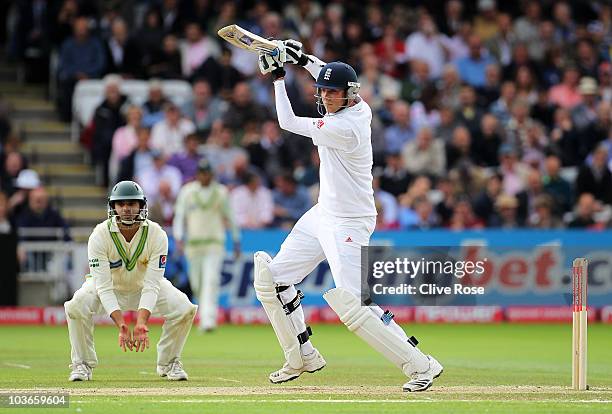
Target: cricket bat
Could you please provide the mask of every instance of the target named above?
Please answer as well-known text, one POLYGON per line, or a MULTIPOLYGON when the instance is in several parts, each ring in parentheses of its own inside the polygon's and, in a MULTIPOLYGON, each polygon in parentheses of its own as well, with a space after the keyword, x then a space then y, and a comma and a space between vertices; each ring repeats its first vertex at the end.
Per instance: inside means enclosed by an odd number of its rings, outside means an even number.
POLYGON ((225 40, 234 46, 254 52, 262 52, 274 56, 279 53, 277 44, 273 41, 265 39, 237 25, 233 24, 219 29, 218 31, 218 35, 225 40))

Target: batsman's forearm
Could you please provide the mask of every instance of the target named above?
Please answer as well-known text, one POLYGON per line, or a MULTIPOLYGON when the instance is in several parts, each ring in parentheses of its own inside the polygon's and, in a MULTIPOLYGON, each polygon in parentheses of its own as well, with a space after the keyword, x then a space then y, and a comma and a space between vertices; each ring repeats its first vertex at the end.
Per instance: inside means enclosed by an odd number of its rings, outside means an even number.
POLYGON ((308 59, 308 62, 304 67, 313 77, 316 80, 320 71, 325 64, 326 63, 322 61, 315 56, 311 55, 307 55, 308 59))
POLYGON ((137 322, 135 323, 142 325, 146 325, 151 314, 150 310, 140 308, 138 311, 137 316, 137 322))
POLYGON ((125 320, 121 311, 122 310, 114 310, 110 315, 111 318, 117 327, 120 329, 121 325, 125 325, 125 320))
POLYGON ((293 111, 292 107, 285 88, 284 80, 278 80, 274 82, 275 98, 275 102, 279 125, 282 129, 301 135, 309 137, 310 125, 309 120, 306 118, 296 116, 293 111))

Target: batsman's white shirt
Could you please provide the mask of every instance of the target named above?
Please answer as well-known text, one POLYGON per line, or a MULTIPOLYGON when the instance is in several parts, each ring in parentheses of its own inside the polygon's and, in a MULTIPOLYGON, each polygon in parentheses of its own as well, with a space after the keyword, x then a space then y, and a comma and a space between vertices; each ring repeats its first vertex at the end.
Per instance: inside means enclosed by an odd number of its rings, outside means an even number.
POLYGON ((157 301, 161 282, 165 280, 164 275, 168 246, 167 234, 158 224, 149 220, 145 220, 131 240, 127 242, 120 232, 114 220, 109 219, 97 225, 89 238, 88 247, 88 253, 90 272, 94 282, 96 291, 107 315, 110 315, 113 311, 121 309, 118 302, 116 293, 126 295, 141 292, 137 309, 146 309, 153 313, 157 301))
MULTIPOLYGON (((328 260, 336 286, 344 288, 360 296, 361 246, 367 246, 375 225, 376 212, 372 184, 371 109, 363 100, 334 114, 326 115, 322 118, 297 117, 293 112, 283 80, 274 81, 277 114, 281 128, 312 139, 318 150, 320 158, 320 191, 318 203, 298 221, 269 266, 276 283, 282 285, 291 285, 299 283, 324 259, 328 260)), ((318 72, 308 69, 315 78, 318 72)))

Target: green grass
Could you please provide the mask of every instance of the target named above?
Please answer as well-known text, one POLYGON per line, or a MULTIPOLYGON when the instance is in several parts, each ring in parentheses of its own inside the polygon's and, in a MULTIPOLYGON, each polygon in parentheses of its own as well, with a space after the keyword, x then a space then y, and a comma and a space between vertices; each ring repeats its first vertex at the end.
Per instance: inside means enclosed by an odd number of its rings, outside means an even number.
MULTIPOLYGON (((267 374, 281 365, 282 355, 270 326, 224 326, 212 334, 202 335, 193 330, 183 353, 183 361, 191 379, 187 382, 173 383, 155 376, 155 347, 143 353, 123 353, 116 344, 116 329, 109 327, 97 327, 95 336, 99 365, 94 372, 94 382, 67 383, 70 350, 66 327, 0 327, 0 392, 17 389, 43 389, 64 390, 72 394, 69 412, 90 413, 160 413, 165 412, 264 413, 290 410, 292 414, 317 412, 434 413, 446 412, 459 413, 595 413, 612 412, 612 360, 609 353, 612 337, 610 326, 595 324, 589 326, 589 392, 574 392, 568 387, 571 380, 571 325, 501 325, 417 325, 406 327, 409 333, 418 337, 423 350, 436 356, 445 367, 445 371, 429 392, 413 394, 401 393, 401 386, 406 379, 398 370, 340 325, 315 325, 313 341, 329 363, 325 369, 315 374, 305 374, 297 380, 286 384, 272 385, 267 381, 267 374)), ((160 327, 151 327, 153 342, 159 338, 160 327)), ((13 409, 11 413, 28 412, 24 409, 13 409)), ((47 410, 30 409, 29 412, 39 413, 47 410)))

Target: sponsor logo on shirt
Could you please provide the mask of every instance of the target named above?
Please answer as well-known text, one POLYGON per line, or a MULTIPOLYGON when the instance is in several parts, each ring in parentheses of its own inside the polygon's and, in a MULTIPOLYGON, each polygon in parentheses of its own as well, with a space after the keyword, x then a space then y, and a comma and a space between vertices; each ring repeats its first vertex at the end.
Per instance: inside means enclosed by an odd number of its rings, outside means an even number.
POLYGON ((91 268, 95 268, 100 266, 98 258, 90 258, 89 261, 89 267, 91 268))
POLYGON ((118 268, 122 266, 122 260, 120 259, 114 262, 109 262, 110 268, 111 269, 113 269, 118 268))
POLYGON ((324 126, 324 120, 320 119, 316 122, 316 127, 319 129, 324 126))
POLYGON ((165 268, 166 266, 167 256, 165 255, 160 255, 159 262, 159 268, 165 268))

